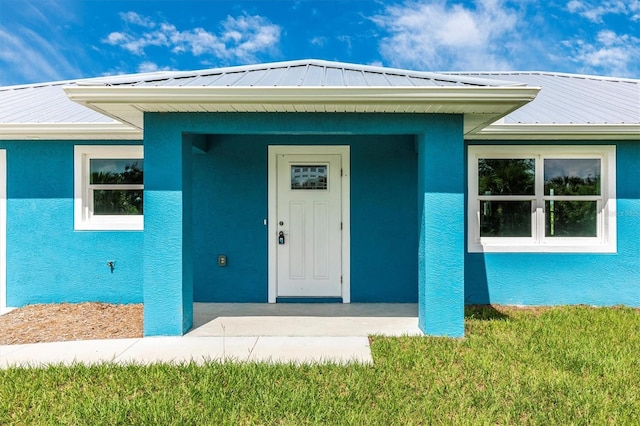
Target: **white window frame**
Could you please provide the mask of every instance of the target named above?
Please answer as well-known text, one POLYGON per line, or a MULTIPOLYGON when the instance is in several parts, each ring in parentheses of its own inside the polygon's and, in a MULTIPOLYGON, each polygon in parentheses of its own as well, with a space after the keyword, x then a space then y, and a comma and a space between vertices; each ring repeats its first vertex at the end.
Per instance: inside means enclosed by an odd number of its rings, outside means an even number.
MULTIPOLYGON (((93 204, 92 199, 93 189, 90 184, 90 159, 123 159, 138 158, 143 159, 143 146, 139 145, 75 145, 74 150, 74 230, 107 230, 111 231, 130 230, 143 230, 144 222, 143 215, 93 215, 92 208, 93 204)), ((143 189, 143 185, 121 185, 123 189, 143 189)))
MULTIPOLYGON (((554 252, 577 253, 617 253, 616 208, 616 147, 611 145, 551 146, 536 145, 516 146, 511 145, 489 146, 473 145, 468 147, 468 156, 467 247, 469 252, 554 252), (544 173, 543 160, 556 158, 579 159, 597 158, 601 160, 601 196, 580 196, 579 199, 597 201, 597 237, 586 237, 565 238, 561 237, 545 237, 545 201, 551 197, 544 195, 544 173), (535 195, 511 196, 478 196, 478 160, 481 158, 501 159, 532 158, 536 161, 535 195), (480 237, 480 202, 487 199, 498 200, 531 200, 532 237, 480 237)), ((578 197, 556 196, 552 198, 557 201, 578 199, 578 197)))

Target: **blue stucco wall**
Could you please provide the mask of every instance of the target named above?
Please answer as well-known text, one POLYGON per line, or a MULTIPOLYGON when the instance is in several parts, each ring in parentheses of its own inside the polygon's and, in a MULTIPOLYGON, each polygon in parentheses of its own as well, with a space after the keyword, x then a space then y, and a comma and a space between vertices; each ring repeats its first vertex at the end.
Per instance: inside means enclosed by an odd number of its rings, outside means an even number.
POLYGON ((193 322, 193 264, 192 185, 193 165, 192 142, 189 137, 185 138, 168 123, 162 122, 145 128, 145 220, 143 264, 144 288, 144 336, 167 335, 180 335, 191 329, 193 322))
POLYGON ((194 294, 195 300, 237 300, 236 295, 243 295, 243 301, 265 301, 267 260, 266 230, 263 223, 266 214, 267 144, 272 143, 307 143, 350 144, 352 165, 351 192, 351 289, 352 301, 416 301, 418 236, 416 152, 413 140, 415 135, 442 128, 443 116, 402 114, 317 114, 299 113, 277 114, 152 114, 145 114, 145 132, 155 126, 179 132, 210 135, 210 152, 201 157, 194 156, 194 294), (237 188, 230 186, 231 177, 238 177, 242 183, 247 181, 245 174, 222 163, 215 164, 216 150, 227 155, 233 165, 247 160, 246 175, 258 180, 237 188), (225 269, 214 266, 217 254, 227 254, 229 264, 225 269), (237 147, 223 145, 232 138, 246 141, 237 147), (236 200, 239 193, 252 200, 248 210, 244 200, 236 200), (223 187, 218 197, 208 185, 223 187), (215 174, 217 168, 228 174, 229 179, 215 174), (200 203, 210 202, 208 206, 199 208, 200 203), (203 192, 212 196, 203 199, 203 192))
POLYGON ((140 260, 143 232, 118 232, 74 231, 74 218, 73 205, 74 183, 73 168, 75 144, 91 144, 81 141, 2 141, 0 145, 7 153, 7 305, 16 307, 37 303, 98 301, 117 303, 142 303, 142 268, 140 260), (107 265, 107 261, 115 261, 113 273, 107 265))
POLYGON ((462 117, 450 116, 442 119, 442 124, 418 136, 419 161, 418 165, 419 183, 418 188, 420 232, 419 257, 419 306, 418 325, 426 334, 439 336, 460 337, 464 336, 464 210, 464 179, 465 149, 462 117))
MULTIPOLYGON (((352 301, 357 302, 416 302, 418 294, 419 217, 418 180, 431 176, 426 168, 419 174, 414 134, 427 134, 444 128, 440 117, 410 117, 403 115, 338 115, 331 121, 314 114, 260 117, 253 115, 179 114, 169 120, 165 114, 154 117, 179 134, 183 131, 211 134, 206 154, 179 154, 193 160, 193 194, 185 199, 180 188, 181 215, 193 204, 193 214, 184 218, 194 235, 179 229, 181 285, 175 288, 179 309, 177 322, 182 329, 190 306, 189 269, 192 258, 195 301, 266 301, 267 242, 263 220, 267 215, 267 145, 272 144, 349 144, 351 148, 352 301), (229 266, 222 268, 216 266, 217 254, 229 255, 229 266)), ((73 231, 73 145, 89 143, 81 141, 2 141, 0 148, 7 149, 7 300, 9 307, 35 303, 97 301, 120 303, 143 302, 143 232, 73 231), (107 266, 108 260, 117 262, 113 274, 107 266)), ((618 252, 614 254, 491 254, 464 253, 464 262, 455 262, 453 268, 463 269, 465 303, 544 305, 580 303, 598 305, 623 304, 640 307, 640 179, 637 173, 640 163, 640 141, 617 142, 617 210, 618 252)), ((424 207, 434 203, 423 197, 424 207)), ((169 249, 161 258, 172 256, 169 249)), ((448 224, 438 232, 451 229, 448 224)))
MULTIPOLYGON (((640 307, 640 178, 638 174, 640 167, 640 141, 624 141, 617 143, 617 237, 618 252, 613 254, 495 253, 467 253, 465 265, 465 296, 468 303, 482 303, 534 305, 585 304, 602 306, 621 304, 640 307)), ((509 144, 518 142, 503 142, 509 144)))
POLYGON ((209 139, 209 151, 203 155, 194 155, 194 296, 196 301, 209 302, 267 302, 267 227, 262 223, 267 216, 267 145, 289 145, 294 144, 351 145, 351 296, 353 302, 417 302, 417 232, 416 215, 417 157, 413 136, 370 136, 275 135, 218 135, 209 139), (219 254, 228 255, 228 267, 218 267, 216 261, 219 254))

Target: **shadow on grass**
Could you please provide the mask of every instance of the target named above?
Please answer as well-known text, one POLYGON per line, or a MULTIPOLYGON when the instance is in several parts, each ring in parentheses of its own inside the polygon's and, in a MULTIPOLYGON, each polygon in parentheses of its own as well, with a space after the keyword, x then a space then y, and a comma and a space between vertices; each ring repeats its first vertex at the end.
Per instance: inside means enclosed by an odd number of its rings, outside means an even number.
POLYGON ((490 320, 506 320, 510 319, 510 316, 498 310, 491 305, 465 305, 465 319, 490 320))

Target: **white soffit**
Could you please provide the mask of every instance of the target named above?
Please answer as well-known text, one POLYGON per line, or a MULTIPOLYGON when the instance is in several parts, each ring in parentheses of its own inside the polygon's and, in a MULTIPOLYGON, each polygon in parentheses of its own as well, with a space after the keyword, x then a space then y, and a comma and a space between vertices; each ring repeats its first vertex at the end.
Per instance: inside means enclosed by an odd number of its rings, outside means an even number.
POLYGON ((203 87, 149 86, 75 86, 64 88, 70 99, 117 120, 142 129, 144 112, 280 112, 284 113, 305 112, 334 113, 338 112, 369 113, 418 113, 465 114, 464 134, 478 130, 533 100, 541 88, 524 86, 492 87, 473 86, 421 87, 373 87, 369 86, 349 87, 295 87, 281 86, 275 87, 237 86, 227 87, 207 86, 203 87))
POLYGON ((640 140, 640 124, 492 124, 477 132, 467 136, 467 139, 474 140, 640 140))
POLYGON ((143 135, 141 130, 131 126, 117 122, 110 122, 106 123, 0 123, 0 140, 142 140, 143 135))

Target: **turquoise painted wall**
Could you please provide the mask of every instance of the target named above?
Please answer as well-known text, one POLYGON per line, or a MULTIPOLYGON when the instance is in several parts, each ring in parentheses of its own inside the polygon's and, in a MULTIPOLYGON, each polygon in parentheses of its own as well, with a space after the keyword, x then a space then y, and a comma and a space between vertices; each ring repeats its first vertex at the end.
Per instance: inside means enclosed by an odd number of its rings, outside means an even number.
MULTIPOLYGON (((617 236, 618 252, 614 254, 492 253, 467 253, 465 265, 465 296, 467 303, 485 303, 531 305, 585 304, 599 306, 622 304, 640 307, 640 175, 640 141, 617 142, 617 236)), ((509 145, 515 142, 502 142, 509 145)))
MULTIPOLYGON (((219 135, 251 135, 253 141, 261 140, 260 135, 295 135, 297 140, 312 140, 308 136, 377 135, 412 135, 424 133, 427 128, 431 130, 441 128, 443 122, 449 122, 450 117, 443 117, 391 114, 387 115, 367 114, 170 114, 153 113, 145 115, 145 185, 154 181, 154 186, 144 188, 155 193, 150 198, 170 202, 168 213, 162 213, 159 202, 151 206, 151 222, 157 225, 145 230, 144 300, 145 304, 145 335, 170 334, 181 334, 180 329, 191 321, 193 312, 186 309, 191 288, 190 272, 186 268, 184 260, 188 254, 185 245, 192 236, 184 228, 181 233, 176 231, 177 226, 185 222, 188 211, 184 208, 175 208, 179 204, 186 205, 193 200, 193 207, 199 202, 194 189, 191 201, 191 190, 175 183, 180 163, 185 166, 184 151, 178 154, 173 147, 168 150, 174 155, 164 154, 160 151, 169 139, 176 146, 185 138, 203 139, 192 135, 211 135, 212 144, 211 150, 215 153, 215 143, 219 135), (156 159, 165 158, 173 163, 167 165, 168 184, 161 183, 161 178, 165 173, 160 167, 162 163, 149 160, 148 155, 156 159), (181 293, 177 300, 170 299, 156 291, 146 291, 149 286, 164 288, 171 294, 181 293), (169 235, 163 239, 159 230, 160 218, 167 223, 169 235), (166 260, 167 275, 161 277, 155 269, 162 265, 162 259, 166 260), (147 261, 155 249, 159 249, 157 258, 152 259, 153 269, 147 261), (182 192, 182 202, 177 201, 172 191, 182 192), (166 241, 174 250, 157 247, 166 241), (167 308, 171 315, 163 317, 160 313, 167 308)), ((367 211, 368 219, 373 218, 375 225, 374 229, 380 229, 378 220, 385 206, 376 202, 375 210, 367 211)), ((372 287, 383 281, 379 275, 365 285, 372 287)), ((371 259, 365 264, 359 263, 364 274, 366 268, 371 268, 371 259)), ((384 285, 399 287, 395 280, 387 280, 384 285)), ((198 262, 199 258, 194 244, 194 262, 198 262)), ((193 232, 194 238, 202 232, 194 227, 193 232)), ((229 284, 237 286, 238 280, 230 280, 229 284)), ((229 199, 219 198, 216 203, 223 203, 229 199)), ((418 237, 416 232, 413 237, 414 247, 418 237)), ((205 255, 203 261, 210 262, 210 257, 205 255)), ((415 258, 417 250, 407 256, 415 258)), ((407 247, 404 241, 399 247, 407 247)), ((357 272, 352 269, 352 278, 357 272)), ((198 178, 194 170, 194 179, 198 178)), ((387 160, 387 165, 394 162, 387 160)))
POLYGON ((194 156, 194 296, 196 301, 209 302, 267 302, 267 227, 262 223, 267 216, 267 145, 313 144, 336 145, 351 145, 351 265, 352 270, 351 293, 353 302, 417 302, 417 203, 416 199, 417 175, 417 155, 413 136, 372 136, 220 135, 210 138, 208 153, 194 156), (216 261, 219 254, 228 255, 228 267, 218 267, 216 261))
POLYGON ((7 305, 16 307, 37 303, 98 301, 117 303, 138 303, 142 301, 142 267, 140 259, 143 232, 116 232, 74 231, 73 195, 74 191, 73 165, 75 144, 88 144, 81 141, 17 141, 13 142, 0 142, 0 148, 7 150, 7 305), (107 261, 115 261, 113 273, 107 265, 107 261))
MULTIPOLYGON (((412 136, 393 136, 397 134, 418 134, 443 128, 439 117, 340 115, 331 121, 316 115, 254 119, 255 115, 180 114, 168 126, 174 130, 227 135, 213 137, 207 154, 193 156, 193 253, 184 252, 180 262, 192 255, 195 300, 231 300, 237 295, 247 301, 266 301, 266 285, 255 283, 266 279, 266 230, 261 221, 266 217, 266 145, 274 143, 314 143, 350 143, 352 150, 352 289, 354 301, 415 300, 417 295, 418 245, 417 158, 412 136), (222 253, 229 255, 228 268, 215 267, 216 256, 222 253), (246 197, 236 203, 219 202, 241 192, 246 197), (376 175, 378 168, 391 169, 391 175, 376 175), (398 252, 393 261, 385 262, 386 256, 398 252), (371 181, 376 191, 365 190, 371 181), (324 131, 334 136, 313 135, 324 131), (277 132, 294 133, 277 137, 277 132), (350 136, 354 132, 370 136, 350 136), (234 184, 234 177, 245 183, 234 184), (255 181, 247 185, 246 176, 255 181)), ((82 141, 1 141, 0 148, 7 150, 7 290, 9 306, 20 306, 31 303, 97 301, 132 304, 143 300, 143 232, 73 231, 73 146, 82 141), (116 261, 116 267, 112 274, 105 262, 116 261)), ((618 254, 464 254, 465 302, 539 305, 577 303, 600 305, 625 304, 640 307, 640 179, 637 174, 640 163, 640 141, 617 142, 618 254)), ((166 115, 155 114, 148 124, 168 119, 166 115)), ((181 305, 190 295, 181 294, 181 305)))
POLYGON ((456 337, 462 337, 464 333, 464 225, 465 216, 464 199, 465 184, 464 180, 465 148, 463 137, 463 121, 461 116, 450 116, 443 119, 440 126, 429 129, 423 134, 418 136, 419 172, 418 186, 420 237, 418 257, 419 277, 418 324, 421 330, 429 335, 456 337))
POLYGON ((144 336, 167 335, 181 335, 189 330, 193 323, 193 263, 192 184, 193 166, 192 139, 184 136, 169 123, 163 122, 145 129, 145 220, 143 261, 144 329, 144 336))

